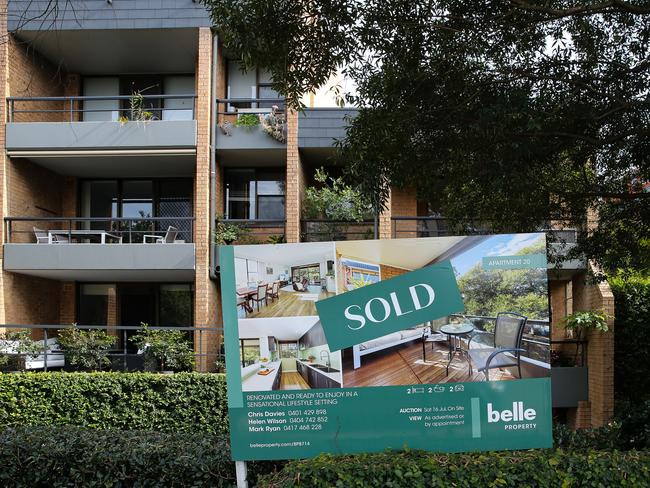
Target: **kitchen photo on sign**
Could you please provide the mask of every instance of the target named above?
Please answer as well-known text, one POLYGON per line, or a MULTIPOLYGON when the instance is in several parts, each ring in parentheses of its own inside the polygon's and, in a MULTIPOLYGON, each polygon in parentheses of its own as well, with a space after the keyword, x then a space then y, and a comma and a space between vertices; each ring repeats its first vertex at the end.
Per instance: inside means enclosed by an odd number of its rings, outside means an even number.
MULTIPOLYGON (((432 264, 450 261, 464 304, 464 310, 370 340, 342 350, 343 381, 346 387, 380 386, 514 380, 521 378, 550 377, 550 332, 546 256, 546 238, 544 233, 490 235, 336 242, 335 276, 337 293, 343 293, 396 277, 432 264)), ((408 296, 402 305, 407 310, 408 296)))
POLYGON ((330 352, 318 316, 300 316, 247 319, 241 317, 238 322, 240 349, 242 391, 304 390, 311 389, 342 388, 341 359, 341 352, 330 352))

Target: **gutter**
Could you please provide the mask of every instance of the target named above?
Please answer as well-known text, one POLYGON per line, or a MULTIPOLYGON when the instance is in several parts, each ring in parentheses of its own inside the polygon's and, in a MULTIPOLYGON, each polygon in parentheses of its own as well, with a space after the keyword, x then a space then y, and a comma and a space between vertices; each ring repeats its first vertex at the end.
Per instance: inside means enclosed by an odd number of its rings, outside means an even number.
POLYGON ((210 186, 209 209, 209 237, 210 241, 209 252, 209 277, 214 280, 218 278, 217 274, 218 262, 217 249, 213 242, 214 229, 216 216, 216 141, 217 113, 218 111, 216 103, 217 95, 217 79, 219 58, 218 57, 218 36, 213 33, 211 79, 212 84, 210 106, 211 106, 210 143, 210 186))

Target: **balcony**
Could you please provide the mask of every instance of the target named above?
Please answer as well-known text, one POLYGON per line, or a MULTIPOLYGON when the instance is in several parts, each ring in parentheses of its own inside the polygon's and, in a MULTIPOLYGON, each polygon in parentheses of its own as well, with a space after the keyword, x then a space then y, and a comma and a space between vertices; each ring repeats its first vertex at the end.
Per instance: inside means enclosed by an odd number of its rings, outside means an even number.
POLYGON ((106 218, 20 217, 5 218, 4 270, 12 272, 57 280, 76 281, 190 281, 194 279, 195 259, 195 245, 191 243, 193 234, 193 217, 106 218))
POLYGON ((301 242, 308 242, 343 241, 348 240, 366 240, 375 238, 375 225, 374 221, 364 221, 358 222, 342 221, 338 221, 319 219, 305 219, 301 221, 301 242))
POLYGON ((193 174, 196 149, 195 95, 183 95, 157 95, 143 96, 145 105, 155 104, 157 108, 147 108, 136 113, 123 107, 131 101, 132 96, 11 97, 7 99, 6 149, 9 156, 28 158, 60 174, 79 176, 105 176, 116 171, 134 176, 154 173, 165 175, 193 174))
POLYGON ((286 112, 283 99, 277 98, 226 98, 217 100, 218 125, 217 129, 216 146, 224 165, 245 159, 247 164, 270 163, 274 164, 278 163, 283 164, 286 159, 286 112))

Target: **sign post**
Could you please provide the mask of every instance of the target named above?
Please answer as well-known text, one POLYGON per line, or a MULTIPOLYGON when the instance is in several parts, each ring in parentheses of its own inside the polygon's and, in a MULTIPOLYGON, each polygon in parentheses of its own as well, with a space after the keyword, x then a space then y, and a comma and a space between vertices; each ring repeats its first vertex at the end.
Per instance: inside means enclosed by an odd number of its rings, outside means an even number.
POLYGON ((544 233, 504 235, 265 245, 227 246, 220 247, 221 278, 232 456, 236 461, 238 487, 247 486, 245 461, 303 458, 326 452, 335 454, 368 452, 405 448, 445 452, 541 448, 552 446, 550 370, 549 319, 544 233), (264 303, 256 294, 265 288, 274 292, 264 303), (535 320, 535 327, 527 326, 527 319, 535 320))

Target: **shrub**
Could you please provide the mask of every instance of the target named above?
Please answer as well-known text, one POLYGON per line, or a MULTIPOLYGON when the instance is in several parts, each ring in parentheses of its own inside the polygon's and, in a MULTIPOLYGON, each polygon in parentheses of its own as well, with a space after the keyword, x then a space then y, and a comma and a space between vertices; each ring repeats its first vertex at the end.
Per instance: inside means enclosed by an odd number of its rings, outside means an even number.
POLYGON ((478 486, 535 486, 548 487, 565 486, 569 487, 616 486, 645 487, 650 484, 650 453, 643 451, 620 452, 616 451, 564 451, 559 449, 516 452, 497 452, 466 454, 434 454, 418 451, 410 451, 344 456, 322 455, 310 460, 289 462, 280 472, 262 477, 258 485, 270 488, 309 487, 372 487, 413 488, 439 486, 473 487, 478 486))
POLYGON ((111 364, 108 354, 116 339, 115 337, 102 330, 81 330, 73 324, 72 326, 59 330, 57 340, 64 354, 66 363, 83 370, 97 371, 111 364))
POLYGON ((234 465, 230 458, 229 446, 223 437, 217 435, 144 432, 140 431, 94 430, 75 427, 38 427, 7 428, 0 433, 0 486, 25 487, 36 487, 40 486, 59 487, 79 486, 88 487, 163 486, 167 487, 194 486, 227 487, 235 485, 234 465))
POLYGON ((650 277, 639 275, 621 275, 608 279, 615 297, 615 356, 616 360, 615 369, 615 387, 618 396, 624 399, 637 400, 650 400, 650 376, 647 365, 647 352, 650 348, 650 327, 647 320, 650 315, 650 277))
POLYGON ((202 432, 214 434, 226 433, 228 429, 225 376, 219 374, 179 373, 172 375, 163 375, 152 373, 126 373, 105 372, 101 373, 27 373, 15 375, 0 375, 0 425, 74 425, 102 429, 156 430, 170 432, 202 432))
POLYGON ((140 350, 144 350, 146 360, 150 363, 154 363, 158 369, 164 371, 168 370, 175 371, 191 371, 194 366, 194 351, 193 347, 184 331, 168 329, 150 329, 147 324, 143 324, 137 334, 130 339, 140 350))
POLYGON ((6 331, 0 334, 0 364, 0 371, 16 371, 25 370, 25 359, 38 357, 43 352, 43 346, 32 339, 30 331, 26 330, 21 330, 17 331, 6 331))
POLYGON ((573 450, 587 449, 604 450, 626 449, 626 444, 622 438, 621 429, 621 423, 615 421, 605 426, 596 428, 574 430, 562 424, 554 424, 553 429, 554 447, 559 448, 573 450))

